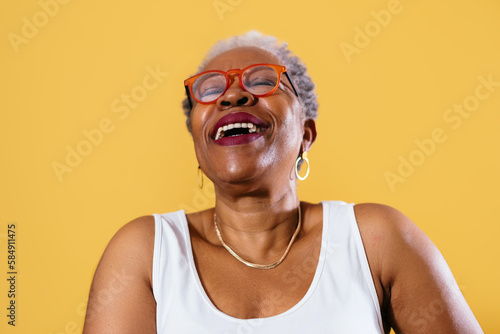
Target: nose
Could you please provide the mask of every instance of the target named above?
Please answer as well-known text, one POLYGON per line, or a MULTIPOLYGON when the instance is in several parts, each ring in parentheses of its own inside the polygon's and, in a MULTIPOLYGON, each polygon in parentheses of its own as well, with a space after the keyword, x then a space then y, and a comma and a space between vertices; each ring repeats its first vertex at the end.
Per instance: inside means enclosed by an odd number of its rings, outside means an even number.
POLYGON ((222 111, 232 107, 238 106, 249 105, 254 105, 257 100, 253 95, 242 88, 238 76, 232 76, 232 81, 230 85, 224 94, 220 97, 218 99, 216 103, 218 109, 222 111))

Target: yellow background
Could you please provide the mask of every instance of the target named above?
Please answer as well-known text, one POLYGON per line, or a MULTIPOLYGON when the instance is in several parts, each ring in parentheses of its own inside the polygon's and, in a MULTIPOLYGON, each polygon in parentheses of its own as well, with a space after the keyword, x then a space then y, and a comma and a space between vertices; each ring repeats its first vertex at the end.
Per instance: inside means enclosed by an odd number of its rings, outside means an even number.
POLYGON ((445 256, 469 304, 486 332, 500 332, 497 304, 500 299, 499 243, 499 202, 500 86, 493 92, 454 130, 443 118, 448 109, 474 95, 481 76, 500 83, 500 3, 496 0, 457 1, 401 0, 389 23, 378 31, 373 14, 391 7, 391 1, 267 1, 261 0, 121 1, 73 0, 59 6, 58 11, 44 23, 41 4, 34 0, 2 2, 0 13, 1 84, 0 154, 0 261, 3 274, 7 272, 6 236, 8 223, 17 222, 17 327, 6 326, 7 281, 0 282, 1 333, 75 333, 81 331, 88 292, 94 269, 108 241, 123 224, 138 216, 184 209, 199 210, 214 202, 209 188, 199 192, 196 180, 197 165, 180 106, 184 94, 183 79, 194 73, 204 54, 218 39, 256 29, 288 42, 291 49, 304 60, 317 87, 319 99, 318 139, 310 153, 311 176, 299 186, 302 201, 341 200, 349 202, 376 202, 388 204, 404 212, 431 238, 445 256), (435 128, 441 128, 447 138, 407 177, 391 189, 385 177, 386 172, 398 173, 399 155, 407 159, 418 148, 414 141, 428 139, 435 128), (64 173, 59 181, 52 163, 66 164, 67 146, 76 149, 86 139, 82 131, 94 129, 107 118, 114 127, 71 172, 64 173), (112 111, 111 103, 141 85, 148 68, 169 72, 127 116, 112 111), (355 46, 356 29, 372 28, 369 43, 347 58, 340 49, 343 42, 355 46), (12 42, 13 35, 23 37, 24 18, 33 23, 34 15, 40 27, 19 45, 12 42))

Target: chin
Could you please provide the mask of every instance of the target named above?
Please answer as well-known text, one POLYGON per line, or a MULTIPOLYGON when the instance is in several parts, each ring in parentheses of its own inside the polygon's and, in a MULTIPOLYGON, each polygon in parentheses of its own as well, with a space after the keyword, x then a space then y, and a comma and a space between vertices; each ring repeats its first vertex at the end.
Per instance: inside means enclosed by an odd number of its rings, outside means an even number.
POLYGON ((267 170, 263 167, 245 164, 246 165, 238 164, 228 164, 224 166, 218 166, 216 169, 215 177, 222 182, 229 183, 238 184, 250 182, 254 180, 262 179, 258 172, 260 170, 267 170))

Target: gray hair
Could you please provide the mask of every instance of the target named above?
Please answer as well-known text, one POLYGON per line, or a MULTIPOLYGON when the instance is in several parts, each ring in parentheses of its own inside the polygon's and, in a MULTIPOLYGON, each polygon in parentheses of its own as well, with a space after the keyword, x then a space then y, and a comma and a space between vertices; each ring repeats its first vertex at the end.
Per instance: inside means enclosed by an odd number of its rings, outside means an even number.
MULTIPOLYGON (((198 68, 198 72, 201 72, 210 61, 217 56, 227 51, 240 47, 256 47, 269 52, 280 60, 286 67, 291 80, 292 80, 299 96, 299 100, 303 108, 305 118, 316 119, 318 115, 317 110, 318 109, 317 96, 315 92, 315 85, 308 74, 305 64, 287 48, 288 44, 285 42, 278 42, 277 38, 272 36, 264 35, 257 31, 253 30, 242 35, 233 36, 225 40, 218 41, 207 54, 205 58, 198 68)), ((187 118, 185 122, 190 133, 192 132, 190 116, 191 111, 189 102, 187 97, 182 101, 182 107, 187 118)))

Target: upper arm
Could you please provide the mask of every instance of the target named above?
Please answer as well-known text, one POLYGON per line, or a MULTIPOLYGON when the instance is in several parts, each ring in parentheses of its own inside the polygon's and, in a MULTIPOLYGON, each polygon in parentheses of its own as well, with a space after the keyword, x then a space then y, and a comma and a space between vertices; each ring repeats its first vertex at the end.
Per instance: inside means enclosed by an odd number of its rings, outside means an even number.
POLYGON ((153 248, 154 250, 154 216, 145 216, 134 220, 127 224, 118 231, 108 244, 97 267, 91 287, 89 297, 83 333, 87 334, 96 333, 156 333, 156 305, 151 287, 153 248))
POLYGON ((376 266, 371 271, 376 275, 387 294, 386 307, 386 319, 397 333, 483 333, 479 325, 463 296, 445 260, 437 248, 423 232, 403 214, 396 210, 387 206, 371 204, 356 205, 356 215, 369 261, 371 266, 376 266))

